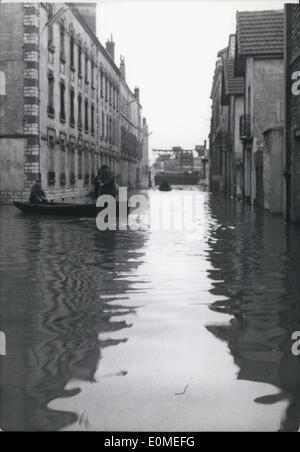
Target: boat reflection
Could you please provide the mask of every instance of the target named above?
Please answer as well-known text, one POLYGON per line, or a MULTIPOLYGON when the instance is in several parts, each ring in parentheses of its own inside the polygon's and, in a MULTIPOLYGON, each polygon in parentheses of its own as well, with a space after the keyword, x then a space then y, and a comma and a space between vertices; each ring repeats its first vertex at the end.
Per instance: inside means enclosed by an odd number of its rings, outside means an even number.
MULTIPOLYGON (((79 388, 65 389, 70 380, 93 382, 95 373, 101 361, 102 350, 109 346, 116 346, 125 339, 104 341, 99 339, 99 335, 111 331, 125 330, 132 325, 123 319, 125 315, 136 310, 134 306, 121 306, 117 303, 111 304, 105 297, 113 298, 112 283, 125 270, 128 275, 141 262, 145 236, 138 232, 98 232, 93 220, 83 220, 80 225, 72 220, 58 220, 51 222, 41 218, 19 218, 7 234, 18 239, 11 242, 6 234, 6 240, 1 242, 1 249, 4 256, 10 256, 10 264, 1 267, 1 282, 0 330, 5 331, 7 342, 7 356, 0 358, 1 379, 0 394, 0 426, 4 431, 15 430, 58 430, 77 421, 78 414, 50 409, 47 404, 54 399, 72 397, 80 392, 79 388)), ((125 295, 131 284, 125 277, 113 283, 114 291, 125 295)))

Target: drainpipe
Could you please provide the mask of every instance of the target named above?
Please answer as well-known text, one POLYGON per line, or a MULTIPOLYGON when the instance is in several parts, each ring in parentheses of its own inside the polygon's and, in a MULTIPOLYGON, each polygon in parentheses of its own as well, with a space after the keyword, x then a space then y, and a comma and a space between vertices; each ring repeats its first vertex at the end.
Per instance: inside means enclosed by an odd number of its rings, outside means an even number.
POLYGON ((290 84, 288 78, 289 71, 288 64, 288 27, 289 5, 285 4, 284 25, 284 50, 285 48, 284 55, 284 108, 283 106, 284 114, 284 140, 285 162, 284 179, 285 177, 285 218, 287 222, 291 221, 291 143, 292 137, 290 137, 290 143, 288 143, 288 138, 287 129, 288 125, 287 110, 287 103, 289 100, 289 88, 290 84))

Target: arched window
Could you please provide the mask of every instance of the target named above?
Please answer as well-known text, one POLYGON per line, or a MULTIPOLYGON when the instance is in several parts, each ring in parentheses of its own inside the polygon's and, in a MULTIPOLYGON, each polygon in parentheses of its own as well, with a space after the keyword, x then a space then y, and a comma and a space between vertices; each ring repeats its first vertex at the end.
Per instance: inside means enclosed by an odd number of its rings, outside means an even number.
POLYGON ((1 71, 0 72, 0 95, 5 96, 6 94, 6 80, 5 73, 1 71))

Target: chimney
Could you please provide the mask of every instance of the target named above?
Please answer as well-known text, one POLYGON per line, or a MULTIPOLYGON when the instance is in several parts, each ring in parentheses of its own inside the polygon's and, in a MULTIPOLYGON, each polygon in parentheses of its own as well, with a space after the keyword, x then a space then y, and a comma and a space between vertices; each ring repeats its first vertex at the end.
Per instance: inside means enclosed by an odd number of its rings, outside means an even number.
POLYGON ((135 87, 134 91, 134 95, 136 98, 139 103, 140 97, 140 91, 138 87, 135 87))
POLYGON ((80 15, 91 30, 95 35, 96 37, 96 3, 75 3, 74 6, 78 11, 80 15))
POLYGON ((114 61, 115 55, 115 43, 114 43, 112 35, 111 34, 111 39, 106 41, 106 49, 113 61, 114 61))
POLYGON ((126 76, 125 69, 125 60, 123 56, 121 56, 120 59, 120 65, 119 70, 120 68, 121 75, 124 80, 126 79, 125 74, 126 76))
POLYGON ((207 140, 204 140, 204 148, 206 151, 207 140))

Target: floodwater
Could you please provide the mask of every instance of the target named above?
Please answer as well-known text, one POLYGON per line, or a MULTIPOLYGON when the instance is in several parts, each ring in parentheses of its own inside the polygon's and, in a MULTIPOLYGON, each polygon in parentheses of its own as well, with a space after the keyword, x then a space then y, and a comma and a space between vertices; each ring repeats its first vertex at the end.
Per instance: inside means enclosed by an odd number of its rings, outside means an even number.
MULTIPOLYGON (((282 220, 236 202, 202 192, 194 191, 199 205, 195 230, 160 231, 156 230, 98 231, 93 219, 48 218, 24 216, 11 206, 0 208, 0 330, 6 335, 6 356, 0 356, 0 429, 5 430, 144 430, 148 431, 259 430, 299 430, 300 414, 300 358, 291 353, 293 331, 300 331, 300 230, 284 225, 282 220)), ((175 192, 159 194, 149 191, 149 198, 161 197, 168 202, 175 192)))

